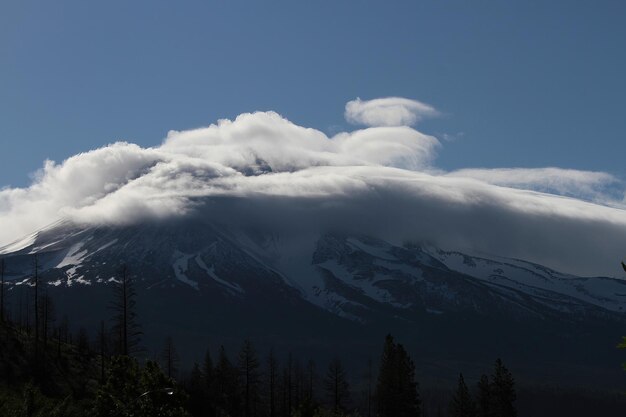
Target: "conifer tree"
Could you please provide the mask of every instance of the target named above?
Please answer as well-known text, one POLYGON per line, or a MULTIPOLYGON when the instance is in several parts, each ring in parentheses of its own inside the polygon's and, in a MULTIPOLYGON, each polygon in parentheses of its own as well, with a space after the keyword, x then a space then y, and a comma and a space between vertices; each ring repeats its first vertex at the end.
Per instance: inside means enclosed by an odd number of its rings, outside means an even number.
POLYGON ((417 384, 415 380, 415 365, 402 345, 394 343, 392 335, 386 337, 382 355, 377 386, 378 406, 378 413, 380 417, 415 417, 421 415, 421 404, 418 393, 417 384))
POLYGON ((292 413, 293 407, 292 401, 293 387, 292 373, 293 363, 292 353, 290 352, 288 356, 287 364, 286 369, 286 383, 287 405, 287 411, 290 415, 292 413))
POLYGON ((341 411, 345 411, 349 395, 349 386, 346 378, 346 374, 341 362, 338 358, 336 358, 330 362, 324 382, 324 386, 326 390, 333 412, 337 414, 341 411))
POLYGON ((140 336, 143 335, 137 322, 136 305, 136 294, 132 278, 131 278, 125 265, 123 265, 120 272, 119 281, 114 284, 114 299, 112 303, 112 307, 115 313, 113 329, 117 337, 117 346, 118 354, 125 356, 131 355, 139 351, 140 336))
POLYGON ((238 392, 237 370, 231 363, 226 354, 224 347, 222 345, 220 348, 217 364, 215 368, 215 383, 216 387, 215 391, 216 399, 217 413, 228 414, 232 416, 240 414, 240 399, 238 392))
POLYGON ((294 380, 294 408, 298 409, 304 397, 305 387, 304 379, 305 381, 304 371, 299 360, 297 358, 294 362, 293 372, 294 380))
POLYGON ((256 406, 258 402, 260 378, 259 369, 259 361, 253 346, 249 340, 245 340, 239 354, 239 372, 242 383, 244 404, 244 412, 245 417, 250 417, 255 414, 256 406))
POLYGON ((478 417, 491 417, 491 389, 489 379, 487 375, 483 374, 480 379, 477 385, 477 399, 476 403, 477 407, 477 413, 478 417))
POLYGON ((173 340, 171 336, 167 336, 165 340, 164 346, 163 350, 161 354, 161 358, 165 372, 168 378, 173 379, 176 377, 178 370, 179 357, 174 344, 173 340))
POLYGON ((288 395, 290 383, 289 370, 288 366, 284 366, 283 371, 282 378, 280 386, 281 396, 281 414, 280 412, 281 417, 289 417, 291 414, 289 399, 290 396, 288 395))
POLYGON ((503 365, 502 361, 498 358, 495 364, 490 387, 492 399, 491 404, 492 410, 492 414, 501 417, 517 417, 517 412, 513 402, 516 400, 516 394, 514 386, 514 379, 510 371, 503 365))
POLYGON ((108 343, 105 322, 101 320, 99 331, 97 337, 97 342, 100 358, 100 373, 101 383, 104 383, 105 379, 105 373, 106 361, 108 354, 108 343))
POLYGON ((210 391, 213 387, 214 379, 214 367, 209 347, 205 352, 204 361, 202 367, 202 372, 204 379, 204 384, 210 391))
POLYGON ((42 304, 41 311, 42 334, 42 338, 44 351, 47 349, 47 345, 49 337, 50 330, 53 326, 56 320, 56 313, 53 299, 46 293, 41 299, 42 304))
POLYGON ((465 382, 462 373, 459 377, 457 390, 450 402, 449 411, 449 417, 476 417, 476 412, 475 405, 468 388, 465 382))
POLYGON ((216 379, 214 366, 209 347, 206 349, 201 371, 203 379, 204 394, 203 399, 203 407, 204 411, 203 416, 211 417, 215 416, 216 410, 216 379))
POLYGON ((367 400, 366 404, 367 408, 367 417, 371 417, 372 395, 372 380, 373 376, 372 371, 372 362, 371 357, 368 361, 367 371, 366 375, 367 381, 367 400))
POLYGON ((315 369, 315 362, 311 359, 308 363, 308 387, 307 398, 309 402, 313 403, 314 401, 314 391, 315 369))
POLYGON ((186 389, 189 395, 189 411, 194 416, 212 416, 208 409, 208 391, 203 373, 198 363, 195 363, 191 371, 186 385, 186 389))
POLYGON ((272 347, 269 353, 267 363, 267 376, 268 398, 268 407, 269 417, 276 417, 277 413, 277 401, 278 371, 278 363, 272 347))
POLYGON ((90 352, 89 337, 86 328, 80 327, 78 331, 77 338, 76 337, 77 343, 77 347, 78 353, 82 360, 86 359, 90 356, 90 352))

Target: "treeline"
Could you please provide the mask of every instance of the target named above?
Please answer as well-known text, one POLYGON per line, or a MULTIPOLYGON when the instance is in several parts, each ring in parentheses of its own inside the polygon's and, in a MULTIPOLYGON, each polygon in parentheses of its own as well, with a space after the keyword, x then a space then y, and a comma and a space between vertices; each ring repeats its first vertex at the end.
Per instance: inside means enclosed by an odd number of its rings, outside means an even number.
MULTIPOLYGON (((407 350, 390 335, 385 339, 379 361, 368 364, 366 378, 350 376, 339 357, 319 367, 314 360, 301 361, 290 354, 281 360, 273 350, 261 357, 250 340, 245 340, 237 354, 230 354, 221 346, 214 361, 210 351, 187 373, 181 374, 174 339, 167 337, 158 360, 144 361, 145 351, 141 345, 142 334, 136 311, 136 294, 132 279, 126 267, 122 267, 116 280, 112 281, 111 316, 90 332, 84 328, 72 333, 66 317, 57 324, 53 303, 41 282, 35 256, 32 277, 20 283, 19 311, 11 320, 5 313, 4 262, 0 262, 1 290, 0 297, 1 345, 4 387, 0 392, 0 415, 93 415, 99 417, 130 416, 283 417, 346 416, 419 417, 424 415, 414 363, 407 350)), ((499 359, 491 375, 482 377, 474 390, 469 389, 462 375, 450 404, 439 409, 438 415, 477 417, 511 417, 516 415, 514 379, 499 359)))

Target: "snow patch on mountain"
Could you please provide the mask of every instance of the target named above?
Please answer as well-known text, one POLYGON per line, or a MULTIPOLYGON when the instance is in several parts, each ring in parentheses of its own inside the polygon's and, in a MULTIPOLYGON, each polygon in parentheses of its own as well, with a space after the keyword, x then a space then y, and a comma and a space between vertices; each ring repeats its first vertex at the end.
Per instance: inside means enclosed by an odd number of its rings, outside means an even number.
POLYGON ((362 294, 378 302, 391 304, 396 307, 403 308, 410 306, 408 305, 396 302, 393 296, 387 290, 377 287, 375 283, 379 279, 388 279, 392 277, 377 275, 373 280, 363 278, 359 278, 333 260, 331 261, 327 261, 317 266, 328 271, 336 278, 340 280, 362 294))
POLYGON ((350 237, 345 240, 349 245, 376 258, 388 260, 397 260, 397 258, 388 252, 392 247, 391 245, 387 245, 383 246, 380 245, 376 246, 375 245, 366 243, 361 240, 354 238, 350 237))
POLYGON ((626 311, 626 281, 612 278, 598 277, 578 277, 560 273, 539 265, 519 260, 495 257, 491 259, 466 255, 456 252, 448 252, 431 249, 431 253, 451 269, 466 274, 491 285, 515 289, 536 297, 538 301, 548 292, 564 295, 616 312, 626 311))
POLYGON ((172 265, 176 278, 180 281, 190 286, 196 290, 199 290, 198 283, 195 281, 187 277, 186 273, 187 273, 189 266, 189 260, 196 256, 192 254, 191 255, 183 253, 177 250, 174 253, 174 260, 172 265))
POLYGON ((83 246, 85 242, 78 242, 70 247, 65 256, 55 268, 63 268, 67 266, 72 266, 74 270, 80 265, 81 261, 85 258, 88 253, 88 250, 80 250, 83 246))
POLYGON ((213 264, 209 268, 199 255, 195 257, 195 261, 202 270, 204 270, 209 277, 219 284, 225 287, 229 292, 233 293, 240 293, 240 294, 244 292, 242 288, 238 284, 229 282, 220 278, 215 272, 215 267, 213 264))

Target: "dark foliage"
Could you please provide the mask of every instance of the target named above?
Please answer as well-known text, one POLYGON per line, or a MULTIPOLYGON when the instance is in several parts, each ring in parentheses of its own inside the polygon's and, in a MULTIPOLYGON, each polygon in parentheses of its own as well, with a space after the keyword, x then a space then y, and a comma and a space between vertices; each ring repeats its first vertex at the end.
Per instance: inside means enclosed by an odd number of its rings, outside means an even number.
POLYGON ((476 410, 475 405, 468 388, 465 382, 462 373, 459 377, 458 387, 450 403, 449 410, 449 417, 476 417, 476 410))
POLYGON ((388 335, 386 338, 381 358, 377 388, 378 408, 378 415, 381 417, 416 417, 421 415, 420 401, 417 384, 415 380, 415 369, 414 364, 402 345, 395 343, 392 336, 388 335))

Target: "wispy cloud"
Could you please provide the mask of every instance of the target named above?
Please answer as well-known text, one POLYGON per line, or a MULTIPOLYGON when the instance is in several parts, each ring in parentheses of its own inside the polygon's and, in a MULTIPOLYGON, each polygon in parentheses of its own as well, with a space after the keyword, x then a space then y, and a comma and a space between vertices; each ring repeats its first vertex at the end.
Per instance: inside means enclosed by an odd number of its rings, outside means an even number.
POLYGON ((447 176, 456 177, 473 178, 491 184, 508 187, 533 190, 549 193, 586 199, 600 203, 607 203, 615 200, 610 195, 610 187, 616 186, 621 188, 620 181, 612 175, 604 172, 575 170, 552 167, 544 168, 508 168, 486 169, 462 169, 448 173, 447 176))

